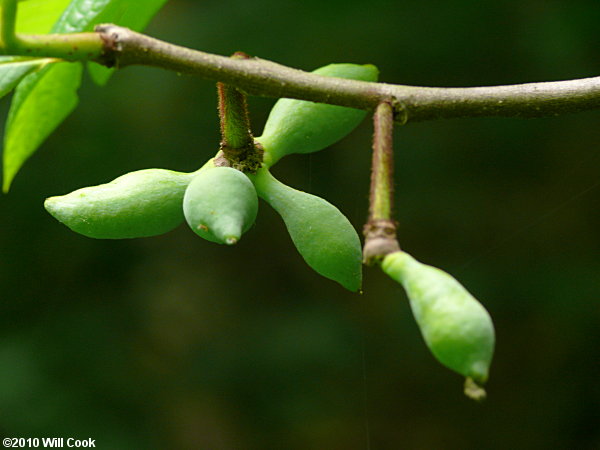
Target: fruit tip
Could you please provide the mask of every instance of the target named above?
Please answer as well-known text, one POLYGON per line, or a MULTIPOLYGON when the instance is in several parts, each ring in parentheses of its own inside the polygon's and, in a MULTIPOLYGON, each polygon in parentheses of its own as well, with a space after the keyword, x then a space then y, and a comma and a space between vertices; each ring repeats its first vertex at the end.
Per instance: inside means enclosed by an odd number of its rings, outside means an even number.
POLYGON ((237 243, 238 242, 238 238, 234 237, 228 237, 225 239, 225 243, 228 245, 233 245, 237 243))
POLYGON ((379 69, 375 64, 371 63, 366 63, 368 64, 363 64, 364 67, 375 71, 378 76, 379 73, 379 69))
POLYGON ((356 280, 349 281, 347 282, 343 282, 338 280, 334 280, 339 282, 344 288, 354 293, 362 294, 363 293, 362 288, 362 281, 356 282, 356 280))
POLYGON ((482 402, 486 399, 487 395, 485 389, 474 380, 470 377, 466 377, 464 385, 464 394, 469 398, 478 402, 482 402))
POLYGON ((54 209, 55 209, 54 206, 55 201, 54 200, 55 197, 49 197, 45 199, 43 205, 46 210, 51 213, 53 213, 54 209))

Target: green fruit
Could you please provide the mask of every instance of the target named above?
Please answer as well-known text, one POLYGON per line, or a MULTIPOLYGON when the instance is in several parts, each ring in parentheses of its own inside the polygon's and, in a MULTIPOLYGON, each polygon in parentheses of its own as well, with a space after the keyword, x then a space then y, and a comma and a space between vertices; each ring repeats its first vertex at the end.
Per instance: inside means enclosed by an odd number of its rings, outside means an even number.
POLYGON ((407 293, 414 316, 419 326, 425 342, 434 355, 442 364, 480 384, 486 383, 494 349, 495 336, 492 321, 486 309, 457 281, 453 277, 441 270, 421 263, 405 252, 399 251, 387 255, 382 263, 382 269, 392 278, 402 284, 407 293))
MULTIPOLYGON (((282 157, 292 153, 308 153, 318 151, 333 144, 347 135, 365 118, 366 111, 345 107, 284 98, 277 101, 270 113, 262 135, 256 139, 265 148, 264 161, 265 167, 270 167, 282 157)), ((372 65, 340 64, 330 64, 312 72, 324 76, 366 81, 377 81, 378 75, 378 69, 372 65)))
POLYGON ((355 230, 348 220, 337 208, 321 198, 289 187, 278 181, 265 169, 261 169, 256 175, 251 177, 255 184, 258 195, 266 201, 280 214, 297 249, 308 265, 320 274, 337 282, 351 291, 357 291, 361 288, 362 274, 361 247, 359 238, 355 230))
POLYGON ((57 196, 46 199, 44 206, 51 215, 74 231, 89 237, 101 239, 116 239, 144 237, 166 233, 179 225, 184 220, 181 205, 186 187, 193 177, 194 173, 183 173, 161 169, 146 169, 125 174, 106 184, 83 188, 62 196, 57 196))
POLYGON ((235 169, 228 167, 216 167, 198 173, 191 182, 185 192, 183 203, 183 208, 185 217, 192 230, 202 237, 210 241, 223 244, 234 244, 240 239, 241 235, 251 227, 255 220, 258 208, 258 198, 254 186, 247 176, 235 169))

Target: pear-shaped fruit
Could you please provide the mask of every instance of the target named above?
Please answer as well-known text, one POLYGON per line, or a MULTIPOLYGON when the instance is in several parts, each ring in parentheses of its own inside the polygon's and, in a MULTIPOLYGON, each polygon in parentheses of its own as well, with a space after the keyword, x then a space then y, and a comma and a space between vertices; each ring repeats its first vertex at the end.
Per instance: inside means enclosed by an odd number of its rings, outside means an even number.
MULTIPOLYGON (((284 98, 277 101, 270 113, 262 135, 255 139, 263 145, 265 151, 264 158, 265 167, 270 167, 282 157, 292 153, 308 153, 318 151, 333 144, 347 135, 365 118, 366 111, 345 107, 284 98)), ((372 65, 340 64, 330 64, 312 72, 324 76, 366 81, 377 81, 378 75, 378 69, 372 65)))
POLYGON ((337 208, 321 198, 292 188, 278 181, 265 169, 260 169, 256 175, 251 177, 255 184, 259 196, 269 203, 282 217, 294 244, 305 261, 318 273, 339 283, 350 291, 357 291, 361 288, 362 274, 362 260, 360 240, 354 228, 348 220, 337 208))
POLYGON ((255 220, 258 208, 258 197, 253 184, 244 173, 229 167, 216 167, 199 172, 190 183, 184 195, 183 204, 184 214, 187 222, 195 233, 212 242, 231 245, 237 243, 243 233, 251 227, 255 220))
POLYGON ((89 237, 103 239, 115 239, 145 237, 166 233, 179 225, 184 220, 181 204, 186 189, 194 174, 177 172, 163 169, 146 169, 125 174, 106 184, 79 189, 66 195, 47 198, 44 204, 46 210, 58 220, 74 231, 89 237))
POLYGON ((427 345, 436 358, 444 365, 468 378, 467 386, 473 394, 473 385, 469 379, 480 385, 486 382, 494 350, 495 336, 492 320, 484 307, 456 280, 444 271, 421 263, 405 252, 399 251, 387 255, 382 262, 382 269, 392 278, 402 284, 407 293, 414 316, 427 345))

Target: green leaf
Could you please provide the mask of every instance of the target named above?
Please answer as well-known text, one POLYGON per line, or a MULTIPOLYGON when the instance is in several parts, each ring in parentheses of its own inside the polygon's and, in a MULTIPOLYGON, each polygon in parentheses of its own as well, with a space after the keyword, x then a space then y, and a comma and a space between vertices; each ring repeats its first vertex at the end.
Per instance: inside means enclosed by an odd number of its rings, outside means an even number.
POLYGON ((94 25, 100 23, 115 23, 119 25, 128 27, 134 30, 138 31, 144 28, 150 20, 163 5, 168 0, 73 0, 63 14, 53 29, 53 32, 71 32, 92 30, 94 25))
MULTIPOLYGON (((64 9, 69 4, 70 0, 28 0, 19 3, 17 11, 16 31, 19 33, 34 34, 41 34, 48 33, 64 9)), ((41 68, 51 60, 45 59, 34 59, 9 56, 0 56, 0 98, 9 92, 27 75, 32 72, 41 68)))
MULTIPOLYGON (((68 115, 75 107, 78 101, 76 93, 81 81, 82 64, 57 64, 23 78, 15 94, 7 122, 4 144, 4 172, 3 189, 6 193, 10 184, 22 165, 36 150, 47 137, 68 115)), ((133 29, 145 26, 166 0, 72 0, 51 29, 51 33, 71 33, 91 30, 97 23, 122 20, 133 29)), ((33 16, 24 14, 22 27, 28 26, 32 28, 46 26, 48 22, 40 19, 35 26, 33 16)), ((48 0, 48 11, 56 12, 60 4, 64 6, 64 0, 48 0)), ((97 77, 103 81, 108 78, 105 73, 97 77)), ((20 78, 13 74, 12 82, 17 82, 20 78)), ((42 0, 29 0, 36 4, 42 0)))
POLYGON ((139 31, 145 28, 152 18, 168 0, 122 0, 111 2, 98 17, 101 23, 108 22, 127 27, 135 31, 139 31))
MULTIPOLYGON (((72 0, 62 15, 52 28, 52 33, 66 33, 90 31, 99 23, 113 23, 130 28, 135 31, 139 31, 146 27, 149 22, 167 0, 72 0)), ((92 78, 100 84, 104 84, 113 71, 97 64, 93 63, 89 66, 93 68, 92 78)))
POLYGON ((39 58, 33 59, 14 57, 8 56, 10 57, 0 57, 0 98, 1 98, 11 91, 24 77, 33 72, 56 60, 47 58, 39 58))
MULTIPOLYGON (((143 30, 154 16, 166 2, 168 0, 152 0, 138 1, 112 2, 98 17, 99 23, 112 23, 129 28, 135 31, 139 31, 143 30)), ((95 63, 88 63, 88 71, 92 79, 96 84, 101 85, 106 84, 110 77, 114 73, 114 69, 110 69, 95 63)))
POLYGON ((8 117, 4 142, 4 169, 3 190, 7 192, 14 177, 22 165, 48 136, 68 115, 77 106, 78 98, 76 92, 80 82, 82 70, 82 64, 64 63, 58 63, 47 67, 35 73, 28 75, 19 85, 16 90, 8 117))
MULTIPOLYGON (((111 2, 110 0, 73 0, 68 6, 52 28, 52 33, 71 33, 92 30, 94 24, 99 23, 96 19, 111 2)), ((112 2, 117 2, 120 0, 114 0, 112 2)))
POLYGON ((52 27, 70 2, 72 0, 28 0, 19 3, 17 11, 16 32, 27 34, 44 34, 50 32, 52 27))

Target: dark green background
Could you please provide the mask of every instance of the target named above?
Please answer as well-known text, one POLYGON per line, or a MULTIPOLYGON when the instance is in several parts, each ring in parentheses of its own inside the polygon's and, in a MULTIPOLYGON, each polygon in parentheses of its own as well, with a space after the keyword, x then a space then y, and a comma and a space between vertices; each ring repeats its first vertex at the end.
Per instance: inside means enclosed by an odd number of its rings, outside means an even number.
MULTIPOLYGON (((98 448, 315 449, 415 449, 586 449, 599 448, 600 274, 600 111, 547 119, 477 119, 411 124, 396 131, 396 203, 401 245, 418 258, 452 273, 487 306, 496 324, 497 345, 486 402, 480 406, 462 397, 460 377, 439 365, 426 350, 400 287, 374 268, 365 270, 364 295, 354 295, 310 270, 294 249, 279 217, 263 203, 256 225, 234 249, 203 241, 183 226, 164 236, 137 240, 97 241, 74 234, 43 211, 43 198, 104 182, 135 169, 161 167, 191 172, 214 154, 219 140, 214 83, 153 69, 127 68, 102 89, 85 79, 79 108, 24 167, 8 195, 0 196, 0 435, 11 437, 53 436, 95 438, 98 448)), ((331 62, 374 63, 381 69, 381 81, 416 85, 471 86, 568 79, 600 75, 600 4, 596 1, 381 1, 172 0, 154 20, 147 33, 172 42, 224 55, 239 50, 308 71, 331 62)), ((357 131, 324 153, 285 158, 273 172, 290 185, 323 196, 343 210, 359 230, 367 215, 371 126, 367 120, 357 131)), ((250 99, 256 134, 260 133, 273 99, 250 99)))

